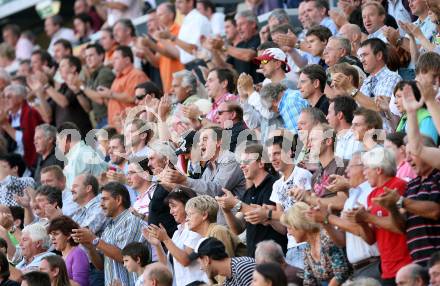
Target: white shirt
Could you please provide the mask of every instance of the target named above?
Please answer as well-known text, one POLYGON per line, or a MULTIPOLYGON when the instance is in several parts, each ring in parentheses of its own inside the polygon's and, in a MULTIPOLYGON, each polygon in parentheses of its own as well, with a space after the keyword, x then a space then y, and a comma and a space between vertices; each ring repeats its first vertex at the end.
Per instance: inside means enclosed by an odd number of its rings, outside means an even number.
POLYGON ((121 10, 107 8, 107 23, 109 26, 113 26, 119 19, 134 19, 141 16, 142 15, 142 11, 143 3, 141 0, 107 0, 106 2, 118 3, 125 4, 128 8, 123 11, 121 10))
POLYGON ((225 23, 224 18, 225 20, 225 16, 223 13, 215 12, 211 17, 210 21, 212 30, 212 34, 215 35, 224 36, 225 34, 225 30, 224 25, 225 23))
MULTIPOLYGON (((209 282, 208 278, 205 272, 202 270, 200 265, 197 260, 192 262, 191 264, 186 267, 182 265, 173 257, 174 274, 173 285, 178 286, 184 286, 194 281, 203 281, 207 283, 209 282)), ((182 250, 186 247, 193 249, 195 249, 198 243, 202 238, 198 233, 191 231, 186 224, 179 224, 177 228, 173 235, 172 240, 177 247, 182 250)))
MULTIPOLYGON (((379 251, 378 251, 376 243, 374 245, 370 245, 364 241, 361 237, 355 235, 349 232, 346 232, 346 243, 347 257, 350 263, 356 263, 361 261, 370 257, 379 256, 379 251)), ((346 211, 358 207, 357 203, 361 204, 368 209, 367 198, 373 189, 372 188, 367 181, 354 188, 349 189, 349 197, 345 202, 343 210, 346 211)))
MULTIPOLYGON (((289 194, 289 190, 296 187, 300 187, 310 191, 311 187, 311 182, 312 174, 307 170, 301 167, 295 166, 291 174, 286 181, 283 176, 274 183, 272 188, 272 192, 270 197, 270 201, 282 205, 283 209, 286 210, 291 207, 292 207, 295 201, 289 194)), ((287 233, 288 241, 288 249, 300 245, 295 241, 294 237, 287 233)))
POLYGON ((388 14, 394 17, 397 23, 399 20, 403 22, 408 23, 412 22, 412 20, 410 14, 406 9, 403 4, 403 0, 388 0, 388 14))
POLYGON ((48 52, 52 55, 50 56, 54 56, 54 43, 60 39, 64 39, 67 40, 72 43, 76 42, 76 39, 73 30, 68 28, 61 28, 52 36, 50 44, 48 48, 48 52))
POLYGON ((15 135, 15 138, 13 138, 15 141, 17 145, 15 152, 23 156, 24 154, 23 135, 23 131, 21 131, 21 127, 20 121, 22 108, 21 110, 21 107, 18 112, 14 114, 10 113, 11 121, 11 127, 15 129, 16 130, 15 135), (20 130, 18 130, 16 129, 20 129, 20 130))
POLYGON ((369 34, 367 38, 369 39, 373 38, 377 38, 381 40, 385 43, 388 43, 388 41, 386 37, 383 32, 383 28, 386 26, 382 26, 381 28, 371 34, 369 34))
MULTIPOLYGON (((208 37, 211 36, 212 31, 211 28, 211 24, 207 18, 195 9, 194 8, 191 12, 186 15, 182 23, 178 36, 179 39, 187 43, 195 45, 199 48, 201 47, 200 38, 201 34, 208 37)), ((182 64, 186 64, 194 60, 195 58, 194 56, 188 53, 179 47, 178 47, 180 54, 180 61, 182 64)))
POLYGON ((359 151, 363 151, 364 149, 363 144, 362 142, 357 140, 356 137, 355 133, 351 130, 346 130, 348 131, 343 130, 345 131, 342 135, 338 134, 337 137, 336 145, 335 156, 346 160, 350 160, 353 154, 359 151))
POLYGON ((18 41, 15 48, 16 55, 16 59, 21 60, 31 59, 31 55, 34 49, 34 46, 30 40, 22 36, 21 36, 18 41))

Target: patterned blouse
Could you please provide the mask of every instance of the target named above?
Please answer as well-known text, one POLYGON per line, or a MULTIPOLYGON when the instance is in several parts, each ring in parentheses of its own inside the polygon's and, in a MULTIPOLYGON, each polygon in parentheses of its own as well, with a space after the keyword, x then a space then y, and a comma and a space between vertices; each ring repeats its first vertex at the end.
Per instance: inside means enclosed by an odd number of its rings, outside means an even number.
POLYGON ((351 273, 351 267, 345 254, 344 250, 335 245, 323 229, 320 234, 321 247, 320 252, 320 261, 315 261, 311 253, 311 248, 309 244, 306 245, 305 252, 305 258, 304 279, 303 284, 304 286, 321 285, 322 282, 329 282, 334 276, 339 284, 341 284, 347 280, 351 273))

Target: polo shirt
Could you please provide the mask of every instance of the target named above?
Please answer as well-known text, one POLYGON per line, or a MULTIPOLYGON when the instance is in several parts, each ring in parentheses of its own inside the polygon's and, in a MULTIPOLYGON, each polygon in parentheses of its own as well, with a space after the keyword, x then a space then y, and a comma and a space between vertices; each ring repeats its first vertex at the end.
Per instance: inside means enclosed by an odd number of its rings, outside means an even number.
MULTIPOLYGON (((172 84, 172 74, 179 71, 184 69, 184 67, 179 60, 173 59, 160 54, 159 59, 159 64, 160 75, 162 82, 163 91, 168 94, 171 90, 172 84)), ((170 30, 170 34, 174 36, 178 36, 180 30, 180 26, 176 23, 173 23, 169 30, 170 30)))
MULTIPOLYGON (((228 57, 226 62, 233 66, 237 72, 237 74, 245 73, 251 75, 255 83, 263 81, 264 77, 256 72, 259 67, 257 64, 252 61, 247 62, 237 59, 233 57, 228 57)), ((258 33, 252 37, 248 40, 241 41, 235 48, 250 49, 256 50, 260 43, 260 38, 258 33)))
POLYGON ((328 98, 323 94, 319 99, 317 103, 316 103, 314 107, 319 109, 326 115, 328 114, 329 102, 328 98))
MULTIPOLYGON (((381 268, 382 272, 381 277, 384 279, 394 278, 398 270, 412 261, 408 249, 405 235, 392 232, 382 228, 374 227, 374 230, 381 261, 381 268)), ((375 187, 368 197, 367 199, 368 207, 371 208, 370 213, 376 216, 384 217, 389 215, 388 210, 372 202, 372 199, 381 195, 385 192, 384 188, 395 189, 402 195, 404 194, 406 187, 406 182, 394 176, 383 185, 378 187, 375 187)))
MULTIPOLYGON (((254 257, 256 246, 259 242, 266 240, 273 240, 279 244, 283 249, 285 253, 287 250, 287 236, 279 233, 275 230, 269 225, 257 224, 251 224, 246 221, 246 237, 247 253, 249 257, 254 257)), ((272 189, 273 185, 278 178, 268 174, 259 186, 253 186, 246 191, 242 198, 242 201, 247 204, 265 205, 276 205, 270 199, 272 193, 272 189)))
MULTIPOLYGON (((406 235, 408 247, 411 255, 415 263, 421 264, 422 266, 426 266, 432 253, 440 250, 440 221, 425 218, 408 212, 406 228, 406 235)), ((430 201, 440 203, 440 171, 434 168, 427 178, 423 179, 419 176, 410 181, 404 196, 409 199, 423 201, 430 201)))
POLYGON ((149 203, 149 207, 148 224, 152 224, 157 225, 162 224, 167 231, 168 234, 171 238, 177 227, 176 222, 173 217, 170 213, 169 204, 165 203, 165 199, 169 193, 162 185, 158 184, 152 195, 149 203))
POLYGON ((253 272, 255 268, 256 264, 254 259, 250 257, 235 257, 231 259, 231 277, 227 278, 224 282, 223 286, 247 286, 251 285, 253 272))

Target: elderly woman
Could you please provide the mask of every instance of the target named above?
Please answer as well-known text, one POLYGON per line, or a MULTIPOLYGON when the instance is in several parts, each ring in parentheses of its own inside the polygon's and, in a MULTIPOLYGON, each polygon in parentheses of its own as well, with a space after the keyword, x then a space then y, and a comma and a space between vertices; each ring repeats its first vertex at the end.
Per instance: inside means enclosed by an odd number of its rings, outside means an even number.
POLYGON ((69 278, 73 280, 82 286, 89 286, 89 261, 86 253, 82 248, 78 247, 78 243, 74 241, 72 237, 73 229, 80 229, 79 225, 70 218, 66 216, 61 216, 52 220, 47 230, 52 240, 52 244, 54 248, 62 253, 62 256, 65 261, 69 278))
POLYGON ((292 235, 298 242, 306 242, 308 243, 305 249, 304 274, 304 285, 325 285, 334 286, 341 285, 349 277, 351 272, 350 265, 343 250, 337 247, 331 240, 325 231, 321 230, 320 225, 311 221, 306 215, 307 212, 311 207, 303 202, 297 202, 283 214, 280 221, 287 227, 288 233, 292 235))
POLYGON ((176 286, 182 286, 187 285, 195 281, 203 281, 208 282, 208 278, 205 273, 201 270, 198 262, 190 260, 188 255, 194 250, 197 244, 202 237, 197 233, 190 230, 186 221, 185 204, 197 194, 190 189, 176 188, 165 198, 165 202, 169 205, 170 213, 178 224, 177 229, 174 233, 171 240, 162 224, 158 226, 151 224, 148 229, 144 229, 144 237, 155 247, 161 262, 167 265, 167 260, 163 252, 161 242, 165 245, 168 250, 168 254, 172 256, 174 272, 174 280, 176 286))
POLYGON ((188 201, 185 207, 187 217, 186 218, 189 228, 203 237, 212 237, 216 238, 224 243, 226 251, 229 257, 240 256, 237 254, 245 254, 245 249, 237 236, 233 234, 225 227, 216 223, 217 219, 217 215, 219 208, 217 201, 209 195, 202 195, 193 198, 188 201))

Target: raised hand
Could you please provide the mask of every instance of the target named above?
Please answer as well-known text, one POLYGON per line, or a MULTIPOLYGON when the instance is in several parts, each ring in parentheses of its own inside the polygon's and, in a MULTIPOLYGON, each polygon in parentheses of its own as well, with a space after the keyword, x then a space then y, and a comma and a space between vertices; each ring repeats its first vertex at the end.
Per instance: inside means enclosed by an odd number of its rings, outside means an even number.
POLYGON ((142 229, 142 233, 143 237, 152 245, 155 246, 159 246, 161 242, 156 238, 151 235, 148 228, 147 227, 142 229))
POLYGON ((251 76, 245 73, 241 73, 237 81, 237 90, 239 95, 242 100, 247 100, 247 99, 254 91, 253 80, 251 76))
POLYGON ((412 89, 410 85, 405 85, 403 88, 403 105, 407 113, 413 113, 415 112, 422 107, 423 107, 424 101, 423 103, 423 98, 419 101, 417 101, 415 97, 412 89))

